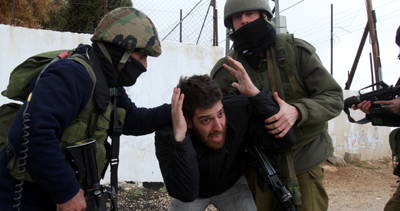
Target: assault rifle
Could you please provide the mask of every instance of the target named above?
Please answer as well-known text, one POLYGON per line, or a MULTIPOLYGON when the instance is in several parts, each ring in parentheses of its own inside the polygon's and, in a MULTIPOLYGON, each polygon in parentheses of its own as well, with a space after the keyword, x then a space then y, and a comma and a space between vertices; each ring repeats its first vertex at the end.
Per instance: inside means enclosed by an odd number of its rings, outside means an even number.
POLYGON ((363 88, 358 91, 359 95, 350 97, 344 100, 344 106, 343 110, 348 116, 349 122, 354 122, 360 124, 364 124, 370 122, 370 120, 364 119, 356 121, 350 116, 349 108, 354 104, 356 105, 364 101, 364 100, 371 101, 372 104, 369 110, 370 114, 372 118, 378 119, 378 121, 372 121, 372 125, 384 125, 383 120, 381 116, 382 111, 380 110, 387 105, 374 104, 375 101, 386 100, 391 100, 395 98, 399 94, 400 90, 400 85, 396 86, 389 86, 382 81, 363 88), (371 87, 376 86, 374 85, 379 85, 383 88, 377 90, 362 94, 361 95, 361 90, 371 87))
POLYGON ((85 190, 85 199, 87 206, 86 211, 106 211, 107 209, 106 204, 109 198, 116 205, 117 203, 116 198, 111 196, 113 195, 110 190, 108 190, 100 184, 100 179, 98 173, 96 158, 96 153, 97 149, 96 144, 96 140, 91 139, 87 139, 76 145, 66 147, 67 151, 69 155, 69 162, 76 172, 77 179, 80 181, 85 180, 87 183, 87 190, 85 190))
POLYGON ((254 159, 256 167, 257 173, 257 184, 264 193, 269 188, 279 206, 282 211, 295 211, 290 201, 292 195, 281 182, 275 170, 269 162, 261 151, 258 145, 254 144, 249 144, 251 145, 246 146, 245 151, 251 154, 254 159))

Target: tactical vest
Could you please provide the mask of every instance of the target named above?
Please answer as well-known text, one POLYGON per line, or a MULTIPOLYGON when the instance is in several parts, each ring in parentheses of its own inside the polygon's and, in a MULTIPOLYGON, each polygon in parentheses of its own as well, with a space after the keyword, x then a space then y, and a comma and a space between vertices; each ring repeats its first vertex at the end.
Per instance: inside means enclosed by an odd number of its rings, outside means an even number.
MULTIPOLYGON (((111 114, 114 106, 110 103, 108 104, 106 112, 100 115, 96 108, 96 103, 94 99, 94 92, 96 81, 96 76, 91 65, 89 63, 88 56, 84 55, 74 54, 73 56, 66 59, 71 59, 80 64, 83 65, 88 72, 94 84, 90 98, 83 110, 64 131, 59 142, 63 154, 67 155, 65 147, 74 145, 78 142, 90 138, 95 139, 97 148, 96 158, 99 176, 103 178, 108 164, 110 161, 110 145, 107 141, 108 134, 107 133, 110 124, 111 114)), ((16 178, 18 177, 19 165, 19 159, 14 155, 7 166, 10 170, 12 175, 16 178)), ((126 112, 124 108, 117 108, 118 119, 122 126, 124 123, 126 112)), ((34 182, 34 181, 27 172, 24 172, 24 181, 34 182)), ((83 178, 80 182, 82 187, 85 185, 85 181, 83 178)))
MULTIPOLYGON (((302 98, 311 98, 299 73, 297 57, 297 48, 292 34, 277 34, 275 45, 263 52, 262 59, 258 70, 253 69, 248 63, 243 56, 239 56, 234 50, 230 51, 228 55, 242 63, 253 83, 257 88, 269 90, 278 92, 280 98, 284 100, 288 103, 293 103, 302 98)), ((296 144, 291 149, 285 150, 276 150, 268 151, 264 150, 264 154, 276 168, 276 171, 279 177, 288 179, 288 188, 291 192, 293 196, 292 203, 296 205, 301 205, 300 195, 301 196, 299 189, 293 162, 293 150, 296 150, 311 142, 326 130, 327 122, 323 122, 315 125, 306 125, 294 126, 297 140, 296 144)), ((212 78, 218 82, 222 90, 230 94, 240 94, 238 90, 230 85, 234 82, 238 82, 236 78, 226 70, 222 72, 222 63, 229 64, 227 58, 222 58, 215 66, 210 74, 212 78), (217 71, 219 75, 216 75, 217 71)), ((311 46, 307 50, 311 52, 316 51, 311 46)), ((306 48, 308 45, 304 45, 306 48)))

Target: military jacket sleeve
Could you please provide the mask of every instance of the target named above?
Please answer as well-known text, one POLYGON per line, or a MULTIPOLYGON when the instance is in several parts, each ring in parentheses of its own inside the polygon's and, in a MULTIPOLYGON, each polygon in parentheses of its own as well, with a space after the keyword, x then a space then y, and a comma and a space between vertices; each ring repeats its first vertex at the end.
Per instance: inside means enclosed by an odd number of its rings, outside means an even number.
POLYGON ((155 136, 155 142, 156 154, 162 174, 164 182, 167 188, 169 195, 184 202, 189 202, 195 200, 199 194, 199 179, 200 175, 197 161, 196 152, 193 146, 189 133, 188 132, 183 142, 176 142, 173 132, 172 125, 156 131, 155 136))
POLYGON ((295 43, 298 47, 297 61, 299 62, 298 68, 300 76, 303 81, 309 95, 309 97, 300 99, 291 104, 299 110, 301 117, 297 124, 298 125, 304 124, 306 125, 315 124, 327 121, 339 115, 343 108, 343 93, 342 89, 322 64, 318 56, 313 49, 311 45, 304 41, 299 39, 295 39, 295 43))
MULTIPOLYGON (((230 98, 234 98, 233 103, 230 103, 230 106, 225 106, 224 103, 224 108, 227 112, 234 113, 241 108, 239 108, 236 105, 242 106, 239 100, 235 99, 236 98, 248 99, 240 101, 248 102, 248 106, 250 107, 250 113, 248 117, 238 118, 236 117, 234 121, 240 121, 240 119, 246 119, 247 123, 247 129, 245 137, 246 141, 249 141, 257 143, 261 145, 266 149, 274 150, 279 149, 286 149, 292 147, 296 142, 296 135, 293 128, 290 129, 286 135, 282 138, 275 138, 275 135, 269 133, 269 131, 265 128, 265 124, 264 120, 274 115, 279 112, 279 106, 273 98, 273 94, 269 91, 263 89, 260 93, 253 97, 248 98, 243 96, 228 95, 224 97, 227 102, 230 98)), ((231 118, 231 116, 227 116, 227 120, 231 118)))
POLYGON ((20 145, 29 139, 29 145, 28 156, 26 160, 26 170, 35 181, 49 196, 55 203, 60 204, 69 200, 78 193, 80 186, 75 176, 75 172, 68 163, 60 149, 59 140, 64 131, 85 107, 90 98, 92 89, 94 85, 91 78, 85 68, 81 65, 69 59, 63 59, 50 65, 42 75, 37 84, 34 87, 35 80, 33 80, 31 87, 33 87, 32 98, 29 104, 27 111, 30 115, 30 122, 23 122, 23 112, 27 106, 27 102, 25 102, 14 118, 10 128, 8 137, 13 150, 17 157, 21 157, 20 151, 25 149, 20 145), (28 126, 24 133, 22 127, 28 126), (22 138, 23 134, 26 139, 22 138))
POLYGON ((119 89, 121 96, 118 102, 118 107, 123 107, 126 111, 126 115, 123 127, 123 134, 128 135, 142 135, 149 134, 156 131, 157 129, 172 123, 171 116, 171 104, 165 104, 152 108, 137 107, 135 103, 131 101, 123 87, 119 87, 119 89))

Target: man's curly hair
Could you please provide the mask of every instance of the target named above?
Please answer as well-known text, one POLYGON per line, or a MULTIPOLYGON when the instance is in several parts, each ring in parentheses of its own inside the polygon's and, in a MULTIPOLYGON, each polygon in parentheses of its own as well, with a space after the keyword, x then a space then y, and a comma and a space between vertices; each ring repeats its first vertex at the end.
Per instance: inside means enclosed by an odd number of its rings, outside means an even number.
POLYGON ((189 119, 192 120, 195 110, 199 108, 204 109, 208 109, 213 107, 217 103, 223 99, 222 93, 218 85, 210 76, 206 75, 194 75, 190 77, 184 76, 180 78, 177 88, 180 88, 182 93, 184 94, 184 99, 182 108, 184 116, 189 119))

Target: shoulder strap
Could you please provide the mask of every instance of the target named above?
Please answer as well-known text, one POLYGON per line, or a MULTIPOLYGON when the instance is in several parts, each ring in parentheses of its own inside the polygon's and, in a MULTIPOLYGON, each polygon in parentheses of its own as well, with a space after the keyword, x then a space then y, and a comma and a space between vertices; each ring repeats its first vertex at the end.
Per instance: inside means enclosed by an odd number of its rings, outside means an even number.
MULTIPOLYGON (((293 96, 295 98, 299 98, 299 96, 296 97, 296 93, 298 92, 299 88, 298 82, 297 82, 295 77, 293 71, 289 68, 286 56, 286 54, 288 50, 286 46, 288 41, 289 42, 294 43, 294 39, 293 34, 277 34, 276 40, 277 56, 277 60, 279 67, 283 69, 289 80, 290 85, 291 85, 293 96)), ((292 55, 295 56, 297 55, 292 55)))
MULTIPOLYGON (((89 61, 88 58, 83 55, 79 54, 75 54, 70 58, 73 60, 77 62, 83 66, 85 67, 85 68, 88 72, 94 84, 96 84, 97 79, 92 66, 89 61)), ((94 85, 93 88, 94 90, 94 85)))
POLYGON ((270 81, 271 87, 271 91, 273 92, 277 92, 280 98, 284 100, 285 98, 283 89, 282 82, 279 69, 277 64, 277 60, 276 55, 272 48, 268 48, 266 53, 267 55, 268 73, 270 81))

